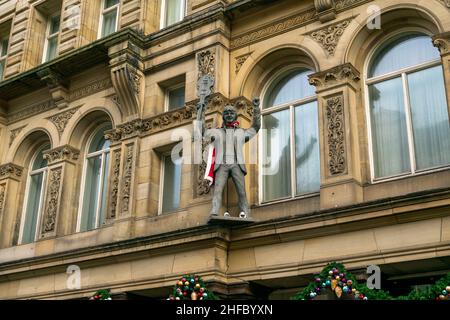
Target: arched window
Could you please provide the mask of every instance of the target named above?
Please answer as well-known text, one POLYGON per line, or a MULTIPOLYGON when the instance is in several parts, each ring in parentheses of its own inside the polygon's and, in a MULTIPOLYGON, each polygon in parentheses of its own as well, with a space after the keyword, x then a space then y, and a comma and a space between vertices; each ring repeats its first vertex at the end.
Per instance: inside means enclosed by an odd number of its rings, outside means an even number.
POLYGON ((111 129, 111 125, 107 125, 100 128, 92 135, 88 141, 84 166, 80 206, 81 210, 81 215, 78 221, 78 231, 85 231, 95 229, 99 227, 105 222, 107 206, 106 200, 107 198, 109 161, 110 157, 110 142, 104 138, 105 131, 111 129))
POLYGON ((47 162, 43 156, 43 151, 50 149, 50 145, 46 144, 37 151, 33 157, 30 165, 25 194, 24 209, 21 222, 22 221, 19 239, 21 244, 31 243, 37 240, 39 232, 39 228, 43 209, 47 172, 47 162))
POLYGON ((299 196, 318 192, 320 188, 320 167, 318 121, 318 114, 315 88, 308 83, 308 76, 312 71, 302 68, 283 73, 270 83, 263 100, 263 122, 262 148, 261 166, 262 197, 263 202, 299 196))
POLYGON ((392 41, 377 51, 369 66, 367 81, 368 90, 372 160, 372 175, 374 179, 391 177, 416 173, 421 171, 444 166, 450 164, 450 130, 443 74, 439 52, 432 44, 431 39, 427 36, 419 34, 411 34, 392 41))

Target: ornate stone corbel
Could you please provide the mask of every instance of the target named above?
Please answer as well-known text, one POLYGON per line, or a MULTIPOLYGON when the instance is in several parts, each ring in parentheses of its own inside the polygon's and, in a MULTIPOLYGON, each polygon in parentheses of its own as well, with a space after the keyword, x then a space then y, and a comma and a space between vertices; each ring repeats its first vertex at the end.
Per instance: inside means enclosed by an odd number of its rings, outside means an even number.
POLYGON ((309 84, 316 86, 318 91, 347 83, 351 85, 356 89, 358 83, 360 79, 360 74, 352 64, 348 63, 323 71, 313 74, 309 76, 309 84))
POLYGON ((323 23, 329 21, 334 20, 336 17, 335 1, 333 0, 314 0, 314 3, 319 20, 323 23))
POLYGON ((136 45, 129 41, 111 48, 110 49, 110 57, 111 77, 113 86, 115 89, 124 117, 133 118, 139 117, 142 103, 142 92, 143 82, 142 63, 140 58, 139 49, 136 45))
POLYGON ((50 68, 46 68, 37 72, 37 74, 40 78, 40 79, 46 83, 52 97, 55 103, 58 108, 62 109, 68 106, 69 99, 69 95, 68 84, 65 78, 61 74, 50 68))
POLYGON ((23 172, 23 167, 16 165, 12 163, 6 163, 8 164, 1 165, 0 168, 0 180, 11 178, 16 180, 20 180, 22 176, 23 172))

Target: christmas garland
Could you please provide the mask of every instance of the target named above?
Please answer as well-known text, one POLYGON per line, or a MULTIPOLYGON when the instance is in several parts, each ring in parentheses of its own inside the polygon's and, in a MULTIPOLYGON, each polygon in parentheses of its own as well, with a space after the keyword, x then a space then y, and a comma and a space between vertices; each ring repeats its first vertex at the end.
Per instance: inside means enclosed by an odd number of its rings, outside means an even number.
POLYGON ((207 289, 201 277, 197 275, 185 275, 178 280, 175 285, 172 293, 167 300, 217 300, 217 297, 211 292, 207 289))
POLYGON ((110 290, 108 289, 104 290, 99 290, 94 293, 95 294, 88 299, 90 300, 113 300, 111 299, 110 290))
POLYGON ((408 296, 402 296, 397 299, 402 300, 450 300, 450 273, 439 280, 430 288, 418 290, 414 290, 410 292, 408 296))
POLYGON ((319 295, 332 291, 338 299, 370 300, 391 300, 392 298, 388 293, 381 290, 370 290, 367 286, 359 284, 356 280, 353 275, 346 271, 345 267, 341 264, 334 262, 327 265, 321 272, 320 274, 315 276, 315 281, 310 283, 310 284, 291 299, 296 300, 313 300, 319 295))

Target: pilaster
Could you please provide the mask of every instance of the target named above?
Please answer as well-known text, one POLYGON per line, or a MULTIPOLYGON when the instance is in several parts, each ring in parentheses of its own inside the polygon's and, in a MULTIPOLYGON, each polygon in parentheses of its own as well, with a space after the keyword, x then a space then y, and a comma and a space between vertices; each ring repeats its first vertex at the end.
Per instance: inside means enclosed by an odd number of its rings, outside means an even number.
POLYGON ((359 73, 351 64, 347 63, 328 70, 316 73, 310 76, 310 83, 317 88, 319 115, 319 125, 321 152, 321 189, 320 193, 321 209, 331 208, 358 203, 363 200, 363 196, 358 137, 361 133, 358 126, 356 104, 360 78, 359 73))
POLYGON ((444 80, 445 84, 448 110, 450 115, 450 93, 449 95, 450 89, 450 32, 443 32, 445 33, 438 34, 432 37, 433 42, 434 46, 438 48, 440 52, 443 70, 444 72, 444 80))

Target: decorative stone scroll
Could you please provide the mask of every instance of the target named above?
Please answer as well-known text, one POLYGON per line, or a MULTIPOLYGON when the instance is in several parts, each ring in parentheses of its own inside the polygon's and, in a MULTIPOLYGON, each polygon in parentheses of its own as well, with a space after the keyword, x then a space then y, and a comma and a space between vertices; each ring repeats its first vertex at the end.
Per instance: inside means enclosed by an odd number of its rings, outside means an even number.
POLYGON ((50 170, 49 174, 48 183, 48 187, 45 206, 44 216, 41 235, 44 236, 48 233, 55 231, 56 220, 58 208, 60 191, 61 182, 62 174, 62 167, 58 167, 50 170))
POLYGON ((314 4, 318 15, 321 22, 326 22, 332 20, 336 18, 335 1, 333 0, 314 0, 314 4))
POLYGON ((211 75, 214 79, 215 77, 216 65, 216 53, 215 49, 208 49, 197 53, 198 79, 205 75, 211 75))
POLYGON ((47 119, 51 121, 56 127, 58 131, 60 137, 61 137, 69 121, 79 108, 76 108, 69 110, 52 116, 48 118, 47 119))
POLYGON ((334 56, 339 40, 348 26, 353 18, 341 22, 328 26, 323 29, 309 33, 308 35, 320 44, 325 50, 329 56, 334 56))
POLYGON ((441 55, 444 56, 449 54, 450 52, 450 32, 446 32, 433 36, 433 39, 432 37, 433 45, 439 50, 441 55))
POLYGON ((326 123, 328 142, 327 146, 328 148, 328 164, 329 174, 333 176, 345 173, 347 170, 345 141, 344 100, 343 95, 326 99, 326 123))

